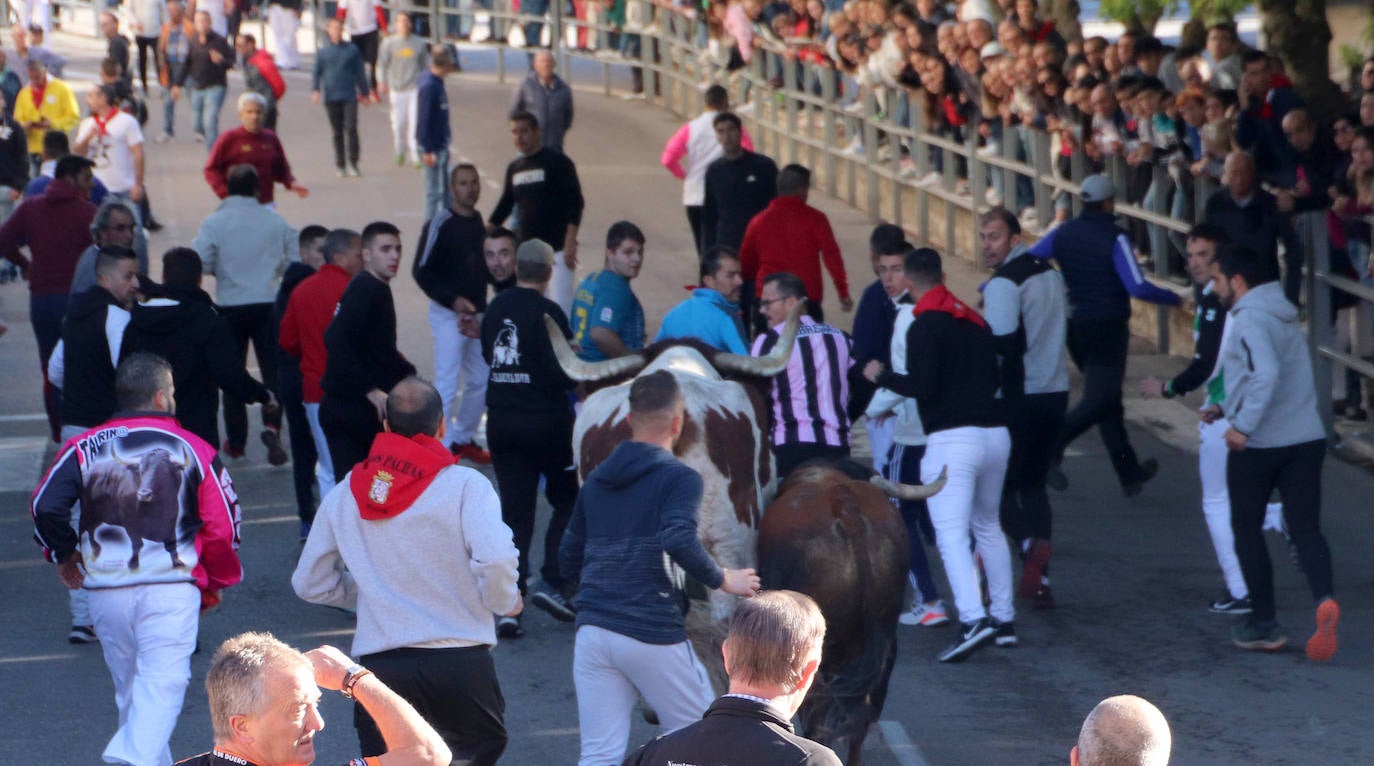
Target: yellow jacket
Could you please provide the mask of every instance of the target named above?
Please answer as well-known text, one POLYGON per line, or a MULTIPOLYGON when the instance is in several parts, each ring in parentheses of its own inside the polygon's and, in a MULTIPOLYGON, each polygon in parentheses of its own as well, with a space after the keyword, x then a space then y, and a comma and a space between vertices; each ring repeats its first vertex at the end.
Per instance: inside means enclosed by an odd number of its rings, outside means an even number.
MULTIPOLYGON (((81 116, 77 101, 70 87, 62 80, 49 76, 43 94, 42 105, 34 105, 32 85, 25 85, 18 94, 14 108, 14 120, 24 127, 46 116, 52 128, 69 134, 79 123, 81 116)), ((32 154, 41 154, 45 129, 27 129, 28 151, 32 154)))

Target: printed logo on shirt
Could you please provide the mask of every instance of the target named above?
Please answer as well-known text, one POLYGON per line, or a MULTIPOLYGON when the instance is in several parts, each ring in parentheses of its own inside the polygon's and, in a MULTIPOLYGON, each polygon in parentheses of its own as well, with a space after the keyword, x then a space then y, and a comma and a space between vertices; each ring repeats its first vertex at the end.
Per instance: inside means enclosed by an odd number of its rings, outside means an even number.
POLYGON ((545 171, 541 168, 536 168, 515 173, 512 177, 512 182, 515 186, 542 183, 545 181, 545 171))
POLYGON ((746 183, 752 183, 756 182, 756 178, 752 173, 745 178, 746 183))
POLYGON ((530 376, 524 372, 497 372, 501 368, 519 368, 520 360, 518 329, 513 320, 506 318, 503 322, 503 328, 499 331, 493 344, 492 361, 492 370, 489 381, 499 383, 526 384, 530 383, 530 376))
POLYGON ((385 504, 389 498, 389 494, 394 480, 394 476, 386 471, 378 471, 374 476, 369 489, 368 499, 378 504, 385 504))
POLYGON ((412 58, 414 55, 414 51, 409 48, 403 48, 398 51, 396 55, 400 58, 412 58))
POLYGON ((1205 321, 1209 322, 1214 322, 1216 319, 1216 308, 1209 308, 1205 313, 1205 321))
POLYGON ((611 307, 603 307, 600 313, 600 321, 604 323, 608 323, 612 322, 614 313, 611 307))

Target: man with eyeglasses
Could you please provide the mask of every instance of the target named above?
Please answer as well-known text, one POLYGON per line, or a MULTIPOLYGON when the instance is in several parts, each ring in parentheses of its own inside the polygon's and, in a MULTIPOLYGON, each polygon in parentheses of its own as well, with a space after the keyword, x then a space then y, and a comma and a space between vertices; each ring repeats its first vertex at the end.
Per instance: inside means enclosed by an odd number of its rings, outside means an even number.
POLYGON ((133 211, 127 204, 117 198, 109 197, 103 202, 90 226, 92 244, 82 253, 75 267, 69 292, 71 296, 80 295, 96 283, 96 253, 103 247, 116 246, 134 249, 137 259, 137 270, 139 275, 146 276, 148 272, 147 241, 137 224, 133 211))

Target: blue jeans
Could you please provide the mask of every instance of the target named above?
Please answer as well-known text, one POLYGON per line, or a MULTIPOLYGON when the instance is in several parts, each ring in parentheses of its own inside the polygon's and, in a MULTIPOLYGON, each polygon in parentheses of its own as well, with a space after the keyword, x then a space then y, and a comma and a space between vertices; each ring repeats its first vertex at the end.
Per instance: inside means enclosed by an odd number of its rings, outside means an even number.
POLYGON ((44 396, 44 404, 52 433, 56 436, 59 432, 61 423, 59 390, 48 382, 47 373, 48 362, 61 335, 61 325, 66 312, 69 295, 65 292, 48 295, 31 295, 29 303, 30 321, 38 348, 44 396))
POLYGON ((521 13, 535 16, 541 19, 540 21, 529 21, 524 24, 525 45, 531 47, 539 46, 543 27, 542 19, 548 10, 548 0, 524 0, 521 4, 521 13))
POLYGON ((192 125, 193 131, 205 137, 207 151, 214 145, 219 133, 219 117, 226 95, 226 87, 222 85, 191 89, 192 125))
POLYGON ((435 158, 434 167, 424 166, 425 195, 425 220, 430 221, 440 209, 449 205, 451 201, 448 184, 449 174, 449 151, 445 149, 433 153, 435 158))

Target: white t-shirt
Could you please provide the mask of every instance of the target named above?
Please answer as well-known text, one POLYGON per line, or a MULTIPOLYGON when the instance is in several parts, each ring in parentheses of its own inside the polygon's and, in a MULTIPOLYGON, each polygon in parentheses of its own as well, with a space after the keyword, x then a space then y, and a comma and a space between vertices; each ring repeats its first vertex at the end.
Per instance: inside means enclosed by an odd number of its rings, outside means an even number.
POLYGON ((133 147, 143 144, 144 138, 140 127, 134 117, 120 110, 106 125, 102 136, 95 118, 90 116, 82 120, 77 132, 77 143, 89 142, 86 156, 95 163, 94 174, 112 193, 128 193, 137 182, 133 147))
POLYGON ((377 3, 373 0, 344 0, 340 4, 345 10, 345 27, 350 36, 370 33, 378 30, 376 11, 377 3))

